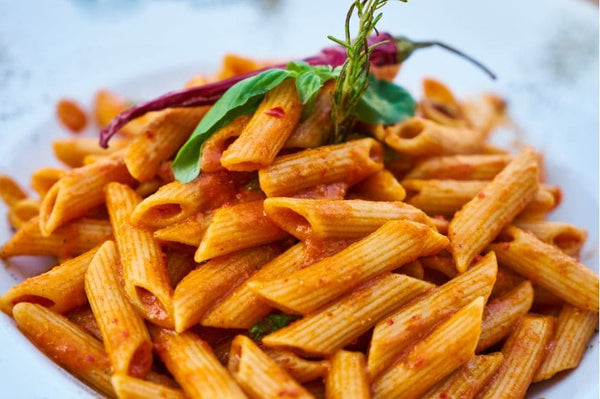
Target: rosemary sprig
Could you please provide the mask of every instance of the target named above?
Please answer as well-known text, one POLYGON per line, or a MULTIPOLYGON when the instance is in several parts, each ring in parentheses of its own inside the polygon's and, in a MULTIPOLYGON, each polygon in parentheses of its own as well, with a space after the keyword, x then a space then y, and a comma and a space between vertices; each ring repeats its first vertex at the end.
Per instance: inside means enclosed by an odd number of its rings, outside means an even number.
POLYGON ((355 0, 350 7, 346 17, 345 26, 345 40, 341 40, 331 36, 327 37, 346 48, 347 58, 343 65, 337 81, 333 96, 334 102, 332 113, 334 127, 333 142, 342 142, 355 120, 350 115, 367 89, 369 83, 370 65, 369 59, 373 49, 385 42, 380 42, 370 46, 367 39, 376 28, 376 24, 384 14, 376 12, 386 4, 388 0, 355 0), (358 33, 353 41, 350 32, 350 22, 355 11, 359 19, 358 33))

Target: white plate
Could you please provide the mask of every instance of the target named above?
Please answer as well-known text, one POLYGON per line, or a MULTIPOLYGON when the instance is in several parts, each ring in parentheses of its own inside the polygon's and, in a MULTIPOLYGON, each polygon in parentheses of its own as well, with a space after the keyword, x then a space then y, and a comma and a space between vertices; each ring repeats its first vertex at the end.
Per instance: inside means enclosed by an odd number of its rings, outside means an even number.
MULTIPOLYGON (((0 157, 0 172, 12 174, 26 186, 31 172, 37 167, 55 164, 48 144, 53 138, 67 136, 52 118, 54 100, 70 94, 88 104, 96 87, 108 86, 139 101, 180 86, 193 72, 214 68, 221 53, 231 51, 266 58, 307 56, 327 44, 326 34, 341 34, 345 6, 335 2, 269 0, 259 3, 206 1, 174 2, 104 1, 106 2, 66 1, 39 2, 34 13, 22 1, 0 6, 0 22, 5 40, 0 40, 0 157)), ((598 271, 598 10, 591 4, 574 0, 545 0, 491 2, 430 0, 388 4, 381 28, 417 39, 442 39, 485 61, 500 77, 493 83, 471 66, 440 50, 423 50, 403 66, 399 81, 419 97, 419 82, 423 76, 439 77, 462 96, 484 89, 493 90, 508 99, 513 117, 526 133, 519 139, 532 144, 546 155, 549 181, 564 188, 564 202, 550 218, 570 222, 588 230, 589 238, 583 252, 583 263, 598 271)), ((95 394, 38 352, 15 328, 13 321, 0 314, 0 373, 4 398, 94 398, 95 394)), ((596 335, 579 368, 550 383, 534 387, 529 398, 598 398, 598 348, 596 335)), ((0 293, 40 267, 30 259, 18 259, 0 271, 0 293)), ((0 243, 7 240, 10 232, 4 218, 0 218, 0 243)))

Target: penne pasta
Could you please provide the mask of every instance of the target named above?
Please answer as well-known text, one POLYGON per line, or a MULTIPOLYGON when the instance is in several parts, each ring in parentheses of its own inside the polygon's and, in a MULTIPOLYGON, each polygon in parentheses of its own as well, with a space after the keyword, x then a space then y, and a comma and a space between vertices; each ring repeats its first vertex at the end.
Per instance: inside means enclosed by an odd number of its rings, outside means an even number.
POLYGON ((129 221, 131 213, 141 199, 130 187, 117 183, 111 183, 106 188, 106 202, 120 257, 123 273, 125 293, 137 310, 147 319, 161 326, 173 327, 172 291, 162 250, 150 231, 133 226, 129 221))
POLYGON ((417 117, 411 117, 387 128, 384 140, 386 144, 399 153, 412 156, 437 155, 468 154, 480 153, 483 146, 483 138, 479 132, 463 127, 455 127, 445 126, 432 121, 417 117))
POLYGON ((155 350, 175 379, 181 386, 186 395, 192 398, 242 398, 246 397, 231 375, 218 361, 209 345, 193 333, 187 332, 178 334, 168 330, 154 327, 150 329, 155 346, 155 350))
POLYGON ((195 254, 194 260, 199 263, 212 258, 225 255, 240 250, 271 243, 282 240, 288 236, 286 232, 282 230, 266 216, 262 201, 254 201, 221 208, 216 210, 195 254))
POLYGON ((55 183, 44 197, 40 209, 40 230, 43 236, 48 236, 58 228, 71 220, 82 216, 95 207, 104 203, 104 186, 110 182, 133 183, 133 179, 129 174, 121 158, 111 158, 96 163, 69 171, 55 183))
POLYGON ((311 312, 346 293, 361 284, 380 274, 394 269, 419 257, 434 254, 447 246, 447 239, 427 226, 412 222, 399 220, 388 222, 370 235, 332 256, 280 279, 250 283, 250 287, 274 306, 288 312, 304 314, 311 312))
POLYGON ((124 161, 130 174, 137 180, 143 182, 150 181, 156 174, 162 162, 172 157, 185 142, 210 107, 172 108, 158 112, 144 128, 142 134, 136 136, 128 146, 124 156, 124 161))
POLYGON ((424 393, 436 383, 467 362, 474 354, 481 328, 481 319, 484 303, 484 298, 478 297, 441 323, 430 334, 411 349, 394 365, 375 380, 372 387, 373 398, 414 398, 424 393))
POLYGON ((135 378, 125 374, 114 374, 111 378, 111 382, 116 394, 119 399, 145 399, 150 398, 173 399, 184 399, 186 398, 184 394, 181 390, 173 388, 160 384, 135 378))
POLYGON ((248 123, 250 119, 250 115, 243 115, 238 117, 216 132, 205 141, 202 148, 201 161, 200 165, 203 172, 208 173, 221 171, 225 170, 220 161, 223 153, 240 134, 244 128, 248 123))
POLYGON ((431 284, 403 275, 388 273, 374 279, 357 288, 350 294, 314 312, 295 322, 264 337, 262 341, 267 346, 293 350, 311 356, 323 356, 332 355, 365 332, 379 321, 411 299, 433 287, 431 284))
POLYGON ((41 351, 45 353, 57 363, 88 384, 109 397, 114 397, 114 391, 111 384, 111 366, 101 343, 83 331, 64 317, 40 305, 29 303, 18 303, 13 310, 13 316, 18 326, 41 351))
POLYGON ((259 171, 259 177, 260 187, 268 197, 279 196, 286 196, 316 185, 337 182, 342 182, 351 185, 382 169, 383 147, 373 139, 362 139, 337 145, 325 146, 314 149, 309 149, 293 154, 280 156, 269 166, 259 171))
POLYGON ((297 381, 301 383, 312 381, 318 378, 325 378, 329 372, 330 366, 330 361, 326 360, 308 360, 300 357, 292 352, 284 350, 265 347, 263 347, 264 352, 293 378, 297 381))
POLYGON ((90 263, 98 248, 98 246, 81 255, 57 266, 46 272, 29 278, 11 288, 0 297, 0 306, 5 313, 12 315, 12 310, 15 305, 21 302, 35 303, 44 306, 57 313, 62 313, 87 303, 84 287, 84 275, 90 263))
POLYGON ((226 328, 240 328, 249 329, 272 311, 272 307, 263 301, 251 288, 252 283, 286 276, 312 264, 343 249, 348 243, 344 241, 336 241, 332 242, 322 242, 318 249, 303 243, 298 243, 265 265, 247 280, 225 297, 202 318, 201 325, 226 328))
POLYGON ((240 251, 214 259, 198 267, 187 275, 177 286, 174 292, 173 299, 175 326, 176 332, 182 332, 200 321, 206 312, 212 307, 224 296, 245 281, 263 265, 279 254, 277 246, 264 246, 240 251))
POLYGON ((424 78, 422 83, 424 96, 419 104, 419 108, 424 117, 437 122, 443 125, 460 127, 467 125, 462 112, 461 106, 449 88, 442 83, 434 79, 424 78))
POLYGON ((343 350, 338 350, 331 358, 331 369, 326 379, 326 399, 343 399, 347 398, 356 399, 370 399, 370 390, 368 378, 366 371, 366 361, 363 353, 359 352, 351 352, 343 350))
POLYGON ((54 184, 64 176, 68 171, 63 169, 57 168, 47 167, 35 170, 32 174, 30 180, 30 185, 33 189, 40 197, 42 199, 54 184))
POLYGON ((379 202, 359 200, 317 200, 280 197, 269 198, 264 201, 264 208, 268 217, 284 230, 302 240, 313 238, 319 239, 336 238, 359 238, 368 235, 390 220, 408 220, 425 224, 433 228, 433 224, 424 213, 416 208, 401 202, 379 202))
POLYGON ((84 166, 84 158, 89 155, 106 156, 124 148, 129 144, 128 140, 121 139, 112 141, 110 147, 106 149, 100 147, 96 138, 78 137, 77 138, 59 139, 53 141, 52 145, 54 153, 57 159, 70 168, 76 168, 84 166))
POLYGON ((233 341, 231 346, 228 367, 234 378, 250 398, 262 399, 263 398, 315 398, 307 391, 282 368, 265 353, 249 338, 239 334, 233 341))
POLYGON ((306 118, 298 123, 284 144, 284 148, 312 148, 320 146, 326 143, 328 135, 329 135, 333 126, 331 115, 333 101, 332 96, 335 86, 334 81, 329 81, 323 87, 317 96, 311 112, 306 118))
POLYGON ((405 180, 424 179, 441 179, 464 180, 491 180, 509 164, 515 158, 511 155, 501 154, 477 154, 473 155, 459 155, 432 157, 419 161, 404 178, 405 180))
POLYGON ((250 171, 261 169, 270 165, 287 140, 300 119, 303 107, 293 79, 287 79, 277 87, 268 92, 256 111, 237 139, 222 154, 221 163, 227 170, 250 171))
POLYGON ((0 249, 0 256, 4 258, 23 255, 38 255, 57 256, 62 258, 79 255, 93 248, 112 236, 112 227, 108 221, 95 219, 81 218, 68 223, 54 231, 50 236, 43 236, 40 230, 39 218, 35 217, 25 223, 9 241, 0 249))
POLYGON ((143 320, 136 312, 133 306, 122 291, 118 252, 113 241, 105 241, 94 255, 85 274, 85 292, 103 338, 103 342, 112 366, 113 373, 130 375, 134 377, 143 378, 149 371, 152 364, 152 343, 143 320))
POLYGON ((27 194, 19 185, 19 184, 10 177, 6 175, 0 175, 0 197, 2 200, 9 208, 13 206, 18 202, 26 198, 27 198, 27 194))
POLYGON ((499 262, 504 266, 531 280, 564 301, 582 309, 598 311, 599 282, 597 274, 564 253, 553 245, 544 243, 531 234, 512 226, 505 229, 497 240, 499 242, 489 245, 490 249, 496 252, 499 262))
POLYGON ((503 355, 499 351, 488 355, 481 355, 472 357, 469 361, 431 389, 421 397, 425 399, 451 398, 470 399, 475 398, 478 392, 496 371, 500 366, 503 360, 503 355))
POLYGON ((483 389, 478 397, 483 399, 508 397, 513 398, 523 398, 532 380, 536 370, 542 362, 546 348, 552 337, 555 322, 552 316, 541 316, 527 315, 518 322, 502 349, 504 360, 490 382, 483 389))
POLYGON ((198 214, 190 217, 181 222, 170 225, 155 231, 154 234, 155 239, 166 242, 174 242, 197 247, 199 246, 205 233, 209 226, 212 218, 212 213, 198 213, 198 214))
POLYGON ((537 162, 532 148, 527 148, 518 156, 477 195, 460 210, 450 222, 448 233, 455 262, 459 272, 464 272, 469 266, 474 257, 486 247, 502 229, 509 222, 525 207, 537 190, 537 162))
POLYGON ((558 317, 554 336, 544 359, 533 377, 533 382, 537 382, 551 378, 557 373, 561 371, 576 368, 582 358, 588 343, 598 325, 598 313, 596 312, 582 310, 569 305, 564 305, 558 317))
POLYGON ((419 339, 436 324, 473 300, 478 297, 488 298, 496 277, 497 266, 495 256, 491 253, 483 258, 477 265, 443 285, 418 298, 397 310, 396 312, 377 324, 374 329, 368 355, 368 367, 370 378, 375 378, 391 365, 403 351, 419 339))
POLYGON ((227 201, 231 200, 235 193, 234 183, 225 174, 219 173, 202 174, 191 183, 182 183, 175 181, 164 185, 158 191, 146 198, 137 205, 131 215, 131 223, 137 226, 150 228, 154 230, 164 228, 206 210, 217 208, 227 201))
POLYGON ((406 192, 404 188, 390 171, 384 169, 370 176, 353 186, 353 194, 366 199, 374 201, 400 201, 404 200, 406 196, 406 192))
POLYGON ((585 231, 567 223, 549 221, 523 220, 516 220, 514 223, 515 226, 523 230, 530 231, 543 242, 551 244, 559 248, 566 254, 570 256, 577 257, 587 238, 587 234, 585 231))
POLYGON ((484 310, 481 335, 477 347, 477 352, 481 352, 499 342, 510 334, 513 325, 523 316, 528 312, 531 307, 533 300, 533 289, 530 281, 525 281, 501 297, 489 301, 484 310))

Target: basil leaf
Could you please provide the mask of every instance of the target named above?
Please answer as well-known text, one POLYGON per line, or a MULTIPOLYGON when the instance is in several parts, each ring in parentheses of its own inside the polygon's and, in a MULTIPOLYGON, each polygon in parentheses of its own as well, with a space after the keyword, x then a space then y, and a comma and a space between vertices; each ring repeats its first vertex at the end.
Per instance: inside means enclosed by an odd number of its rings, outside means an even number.
POLYGON ((280 84, 291 75, 290 71, 279 69, 271 69, 239 82, 230 88, 213 106, 202 119, 186 143, 182 146, 174 160, 172 167, 176 179, 184 183, 190 182, 197 177, 200 172, 200 160, 203 143, 215 132, 220 129, 239 116, 254 112, 266 93, 280 84))
POLYGON ((409 92, 391 82, 378 79, 371 75, 369 84, 367 89, 358 102, 352 113, 359 121, 375 124, 392 124, 407 118, 413 116, 416 108, 416 104, 409 92))
POLYGON ((307 71, 298 76, 296 80, 296 87, 300 98, 303 104, 307 104, 309 102, 314 100, 324 83, 320 77, 311 71, 307 71))
POLYGON ((286 70, 291 71, 294 77, 301 75, 301 74, 311 70, 313 67, 310 66, 307 62, 303 61, 290 61, 286 66, 286 70))

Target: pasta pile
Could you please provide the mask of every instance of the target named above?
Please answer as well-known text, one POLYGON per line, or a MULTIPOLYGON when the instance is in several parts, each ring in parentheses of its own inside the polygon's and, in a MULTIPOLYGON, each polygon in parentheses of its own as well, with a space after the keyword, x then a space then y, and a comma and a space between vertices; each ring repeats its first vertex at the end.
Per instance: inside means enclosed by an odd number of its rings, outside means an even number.
MULTIPOLYGON (((0 178, 0 193, 8 207, 8 219, 17 232, 0 250, 3 259, 24 255, 55 256, 59 265, 16 285, 0 297, 0 307, 42 352, 105 396, 123 398, 474 398, 524 397, 531 383, 546 380, 564 370, 576 368, 598 323, 598 276, 576 260, 587 234, 571 224, 545 221, 543 217, 560 203, 560 188, 544 183, 541 159, 529 146, 514 155, 486 143, 490 132, 501 120, 506 107, 500 98, 487 93, 471 100, 458 100, 444 84, 427 78, 416 116, 392 126, 357 125, 359 135, 342 144, 324 145, 331 126, 331 82, 322 89, 310 114, 305 117, 294 85, 287 81, 269 92, 253 115, 239 117, 208 139, 203 148, 200 177, 186 184, 174 180, 169 164, 209 107, 166 109, 129 122, 108 150, 97 147, 95 138, 56 139, 53 152, 68 168, 40 168, 30 177, 38 198, 30 197, 9 177, 0 178)), ((100 92, 95 108, 96 118, 104 125, 127 105, 109 92, 100 92)), ((226 58, 219 79, 260 67, 259 63, 232 56, 226 58)), ((205 81, 196 77, 189 85, 205 81)))

